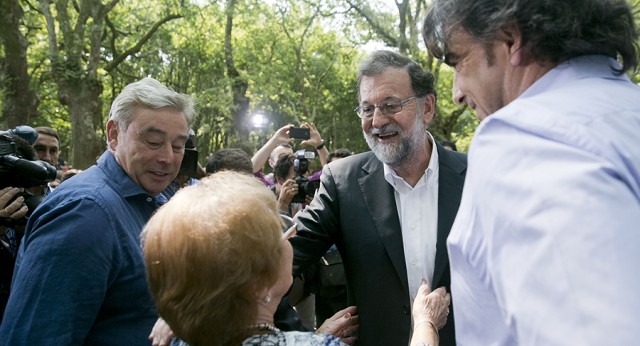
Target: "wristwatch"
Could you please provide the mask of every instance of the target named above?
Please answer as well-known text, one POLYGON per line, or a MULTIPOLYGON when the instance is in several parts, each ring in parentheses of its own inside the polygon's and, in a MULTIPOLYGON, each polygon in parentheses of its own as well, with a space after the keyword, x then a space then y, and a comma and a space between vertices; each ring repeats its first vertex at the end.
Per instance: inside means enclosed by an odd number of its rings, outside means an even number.
POLYGON ((316 150, 320 150, 324 148, 325 145, 324 140, 321 140, 321 144, 316 147, 315 146, 316 150))

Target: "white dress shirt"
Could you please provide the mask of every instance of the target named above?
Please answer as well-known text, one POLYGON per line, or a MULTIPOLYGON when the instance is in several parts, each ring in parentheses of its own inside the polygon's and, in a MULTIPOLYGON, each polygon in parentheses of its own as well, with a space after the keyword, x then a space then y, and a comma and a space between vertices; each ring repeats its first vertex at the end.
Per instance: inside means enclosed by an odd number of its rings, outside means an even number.
POLYGON ((546 74, 517 99, 483 121, 477 129, 469 151, 468 168, 460 209, 448 239, 457 345, 636 345, 640 343, 640 171, 640 89, 625 76, 615 76, 609 66, 618 66, 614 60, 601 56, 587 56, 565 62, 546 74))
MULTIPOLYGON (((384 164, 384 177, 393 187, 401 228, 411 305, 421 284, 422 278, 426 278, 432 288, 436 252, 437 234, 438 177, 439 166, 437 149, 433 143, 430 161, 424 174, 413 188, 402 178, 397 175, 390 167, 384 164)), ((427 132, 430 142, 434 143, 432 135, 427 132)))

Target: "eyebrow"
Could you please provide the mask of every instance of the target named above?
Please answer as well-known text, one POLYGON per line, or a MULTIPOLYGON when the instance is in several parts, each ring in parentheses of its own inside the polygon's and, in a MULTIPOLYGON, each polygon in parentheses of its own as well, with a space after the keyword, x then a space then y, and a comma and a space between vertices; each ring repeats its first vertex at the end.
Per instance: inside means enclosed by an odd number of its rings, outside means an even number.
MULTIPOLYGON (((400 97, 396 96, 387 96, 381 100, 380 103, 382 103, 382 102, 395 99, 396 100, 400 100, 400 97)), ((374 104, 368 101, 363 101, 362 104, 369 104, 373 105, 374 104)))
MULTIPOLYGON (((150 127, 143 130, 139 133, 140 135, 157 134, 164 136, 168 135, 166 134, 168 133, 160 129, 154 127, 150 127)), ((185 135, 181 135, 178 139, 185 140, 185 142, 188 138, 189 137, 185 135)))

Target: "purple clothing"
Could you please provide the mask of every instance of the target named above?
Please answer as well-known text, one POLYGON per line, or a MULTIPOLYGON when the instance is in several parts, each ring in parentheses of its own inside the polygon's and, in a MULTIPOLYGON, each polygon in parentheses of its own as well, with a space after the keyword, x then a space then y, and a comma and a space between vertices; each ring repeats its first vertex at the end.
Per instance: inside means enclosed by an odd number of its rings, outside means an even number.
POLYGON ((260 180, 267 186, 269 187, 275 185, 275 183, 271 180, 266 177, 261 171, 257 171, 259 172, 254 172, 253 175, 260 180))

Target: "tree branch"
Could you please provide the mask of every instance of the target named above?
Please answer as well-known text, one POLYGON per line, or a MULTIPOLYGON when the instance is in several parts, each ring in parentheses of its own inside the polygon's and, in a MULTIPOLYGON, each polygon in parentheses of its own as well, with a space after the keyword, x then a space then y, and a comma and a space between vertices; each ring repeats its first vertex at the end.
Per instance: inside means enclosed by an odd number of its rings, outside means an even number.
POLYGON ((121 54, 117 56, 114 56, 114 58, 105 68, 106 72, 110 72, 128 57, 134 54, 139 52, 142 47, 153 35, 163 24, 169 21, 176 19, 182 18, 183 15, 168 15, 159 21, 155 23, 149 31, 132 47, 126 50, 121 54))
POLYGON ((398 40, 386 31, 384 29, 377 21, 362 8, 357 5, 359 4, 354 4, 352 0, 347 0, 347 3, 370 24, 372 28, 382 39, 388 46, 394 47, 398 47, 398 40))

